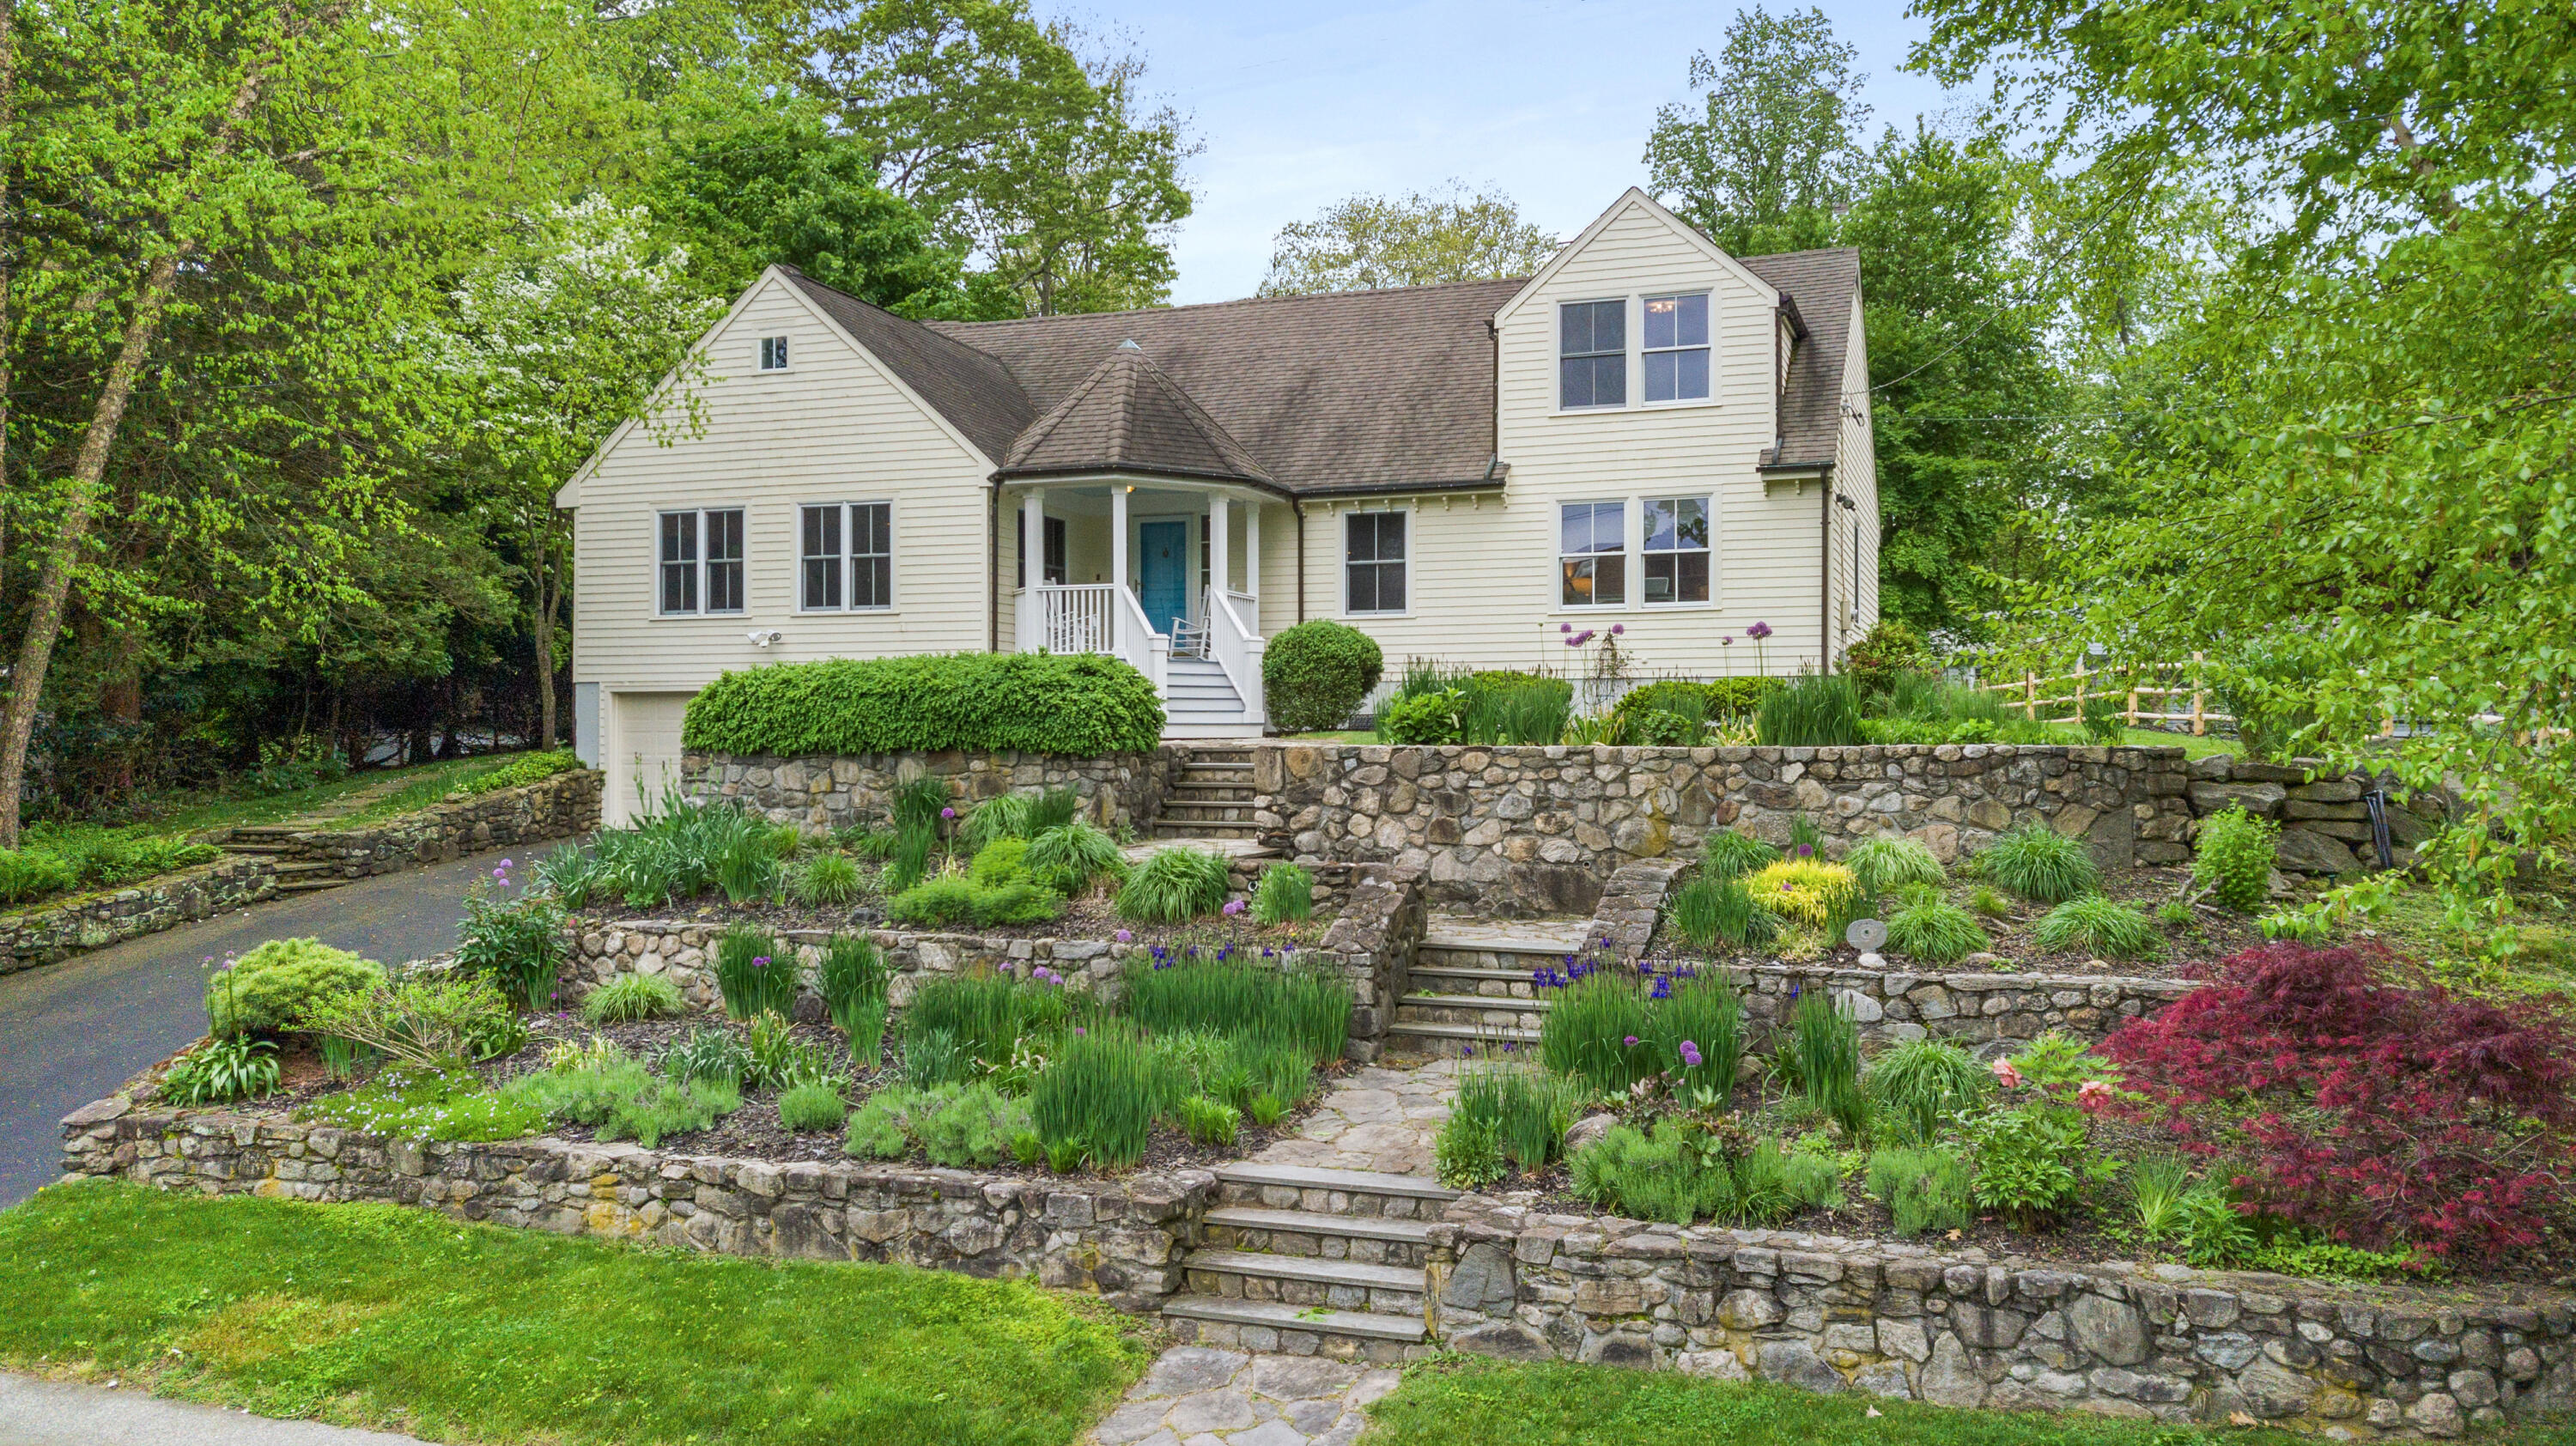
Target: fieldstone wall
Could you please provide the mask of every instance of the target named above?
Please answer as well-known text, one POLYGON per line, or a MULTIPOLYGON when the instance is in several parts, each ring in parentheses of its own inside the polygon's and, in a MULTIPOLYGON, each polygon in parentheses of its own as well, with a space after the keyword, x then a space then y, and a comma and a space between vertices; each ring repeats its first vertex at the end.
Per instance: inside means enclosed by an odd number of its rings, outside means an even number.
POLYGON ((2559 1290, 2361 1290, 2281 1277, 2114 1265, 2036 1268, 2027 1262, 1901 1244, 1540 1214, 1524 1198, 1469 1196, 1453 1203, 1432 1237, 1437 1326, 1446 1346, 1514 1359, 1590 1361, 1969 1407, 2055 1409, 2222 1424, 2244 1419, 2348 1439, 2460 1436, 2466 1424, 2522 1420, 2576 1404, 2576 1296, 2559 1290))
POLYGON ((988 1277, 1032 1277, 1051 1287, 1097 1292, 1125 1310, 1153 1309, 1182 1283, 1180 1259, 1215 1186, 1204 1171, 1140 1172, 1119 1180, 1081 1183, 860 1163, 770 1163, 652 1152, 631 1144, 581 1144, 545 1137, 494 1144, 405 1141, 220 1112, 135 1112, 121 1098, 93 1103, 64 1120, 65 1178, 116 1178, 166 1189, 327 1202, 367 1201, 430 1207, 467 1220, 736 1255, 903 1263, 988 1277))
POLYGON ((683 756, 682 787, 690 798, 731 797, 761 811, 774 823, 795 823, 815 831, 886 824, 893 790, 925 774, 943 779, 961 814, 976 803, 1005 792, 1068 786, 1078 791, 1092 820, 1107 829, 1122 825, 1141 830, 1152 819, 1176 771, 1177 756, 1168 748, 1149 753, 1077 758, 1033 754, 948 751, 787 758, 690 752, 683 756))
POLYGON ((328 872, 344 878, 368 877, 451 860, 480 851, 587 834, 599 828, 603 774, 597 770, 576 768, 530 784, 449 801, 358 829, 304 831, 288 836, 282 859, 330 865, 328 872))
POLYGON ((2188 795, 2196 816, 2206 817, 2235 806, 2280 823, 2275 862, 2285 872, 2332 875, 2379 866, 2365 792, 2383 787, 2389 795, 2384 815, 2390 833, 2394 866, 2411 867, 2415 848, 2448 820, 2447 801, 2432 793, 2419 793, 2399 803, 2402 791, 2393 778, 2376 779, 2364 774, 2312 778, 2314 760, 2294 760, 2291 765, 2267 764, 2218 755, 2190 763, 2188 795))
MULTIPOLYGON (((1370 869, 1343 885, 1339 911, 1315 946, 1295 951, 1298 964, 1340 972, 1352 986, 1354 1001, 1347 1055, 1358 1062, 1375 1062, 1424 924, 1425 911, 1419 886, 1370 869)), ((1150 959, 1150 946, 1092 939, 1035 938, 895 930, 871 930, 894 973, 888 988, 891 1004, 902 1008, 925 977, 983 970, 1025 977, 1044 966, 1064 976, 1067 986, 1116 1002, 1129 962, 1150 959)), ((722 1002, 714 971, 714 950, 724 926, 692 921, 576 921, 572 922, 571 972, 574 998, 624 972, 670 977, 694 1009, 716 1010, 722 1002)), ((829 930, 798 930, 779 934, 796 951, 803 983, 799 1014, 820 1019, 823 1010, 813 980, 829 930)))
POLYGON ((234 855, 124 888, 0 916, 0 975, 30 968, 131 938, 156 933, 276 894, 277 878, 273 863, 266 857, 234 855))
POLYGON ((2087 841, 2105 865, 2183 860, 2192 824, 2182 750, 2173 748, 1959 745, 1792 749, 1738 746, 1708 748, 1396 746, 1283 742, 1255 749, 1256 815, 1267 843, 1301 858, 1383 861, 1423 872, 1434 903, 1468 905, 1488 915, 1583 914, 1595 909, 1608 879, 1628 862, 1690 853, 1710 828, 1736 826, 1784 843, 1794 818, 1805 815, 1840 839, 1894 831, 1921 839, 1946 861, 1982 846, 2000 831, 2034 821, 2087 841))

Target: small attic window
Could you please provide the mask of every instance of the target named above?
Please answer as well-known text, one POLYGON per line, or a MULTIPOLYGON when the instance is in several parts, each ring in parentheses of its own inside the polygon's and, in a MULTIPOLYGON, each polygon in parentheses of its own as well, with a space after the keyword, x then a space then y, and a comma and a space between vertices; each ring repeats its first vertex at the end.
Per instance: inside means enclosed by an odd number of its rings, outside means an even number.
POLYGON ((788 370, 789 339, 783 336, 761 338, 759 370, 766 371, 788 370))

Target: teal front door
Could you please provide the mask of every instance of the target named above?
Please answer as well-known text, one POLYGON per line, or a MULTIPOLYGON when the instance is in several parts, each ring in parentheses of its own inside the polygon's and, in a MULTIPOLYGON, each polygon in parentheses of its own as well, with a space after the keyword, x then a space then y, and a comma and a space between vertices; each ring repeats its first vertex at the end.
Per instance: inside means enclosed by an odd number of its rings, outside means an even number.
POLYGON ((1188 620, 1187 583, 1189 552, 1188 522, 1175 520, 1140 522, 1137 529, 1141 552, 1138 599, 1152 628, 1168 636, 1188 620))

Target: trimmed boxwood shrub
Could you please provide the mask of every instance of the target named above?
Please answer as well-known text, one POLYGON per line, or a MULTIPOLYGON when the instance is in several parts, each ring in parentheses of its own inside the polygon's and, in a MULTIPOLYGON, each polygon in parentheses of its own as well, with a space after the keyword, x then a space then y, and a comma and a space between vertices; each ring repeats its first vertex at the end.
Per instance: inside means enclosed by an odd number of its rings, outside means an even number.
POLYGON ((1282 733, 1322 731, 1340 727, 1378 683, 1383 671, 1383 655, 1376 641, 1359 630, 1331 620, 1315 619, 1285 629, 1270 640, 1264 652, 1263 679, 1271 722, 1282 733))
POLYGON ((1151 750, 1159 743, 1166 716, 1149 679, 1122 660, 1096 655, 959 653, 874 659, 836 659, 768 666, 723 674, 689 703, 683 726, 684 747, 731 754, 795 756, 959 749, 1089 757, 1151 750))

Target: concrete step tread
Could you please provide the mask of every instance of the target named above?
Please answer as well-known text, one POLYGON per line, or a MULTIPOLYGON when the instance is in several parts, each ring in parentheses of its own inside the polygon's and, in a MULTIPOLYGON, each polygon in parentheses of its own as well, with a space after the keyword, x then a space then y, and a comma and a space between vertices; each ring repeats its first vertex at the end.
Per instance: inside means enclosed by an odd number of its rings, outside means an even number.
POLYGON ((1340 1260, 1210 1248, 1194 1250, 1182 1262, 1187 1269, 1332 1285, 1344 1285, 1422 1293, 1425 1288, 1425 1272, 1419 1267, 1395 1267, 1340 1260))
POLYGON ((1434 1222, 1363 1216, 1348 1216, 1255 1207, 1218 1207, 1209 1210, 1203 1218, 1205 1224, 1240 1229, 1376 1240, 1412 1244, 1426 1243, 1434 1222))
POLYGON ((1544 999, 1523 999, 1511 997, 1429 993, 1410 993, 1399 997, 1399 1004, 1423 1007, 1506 1009, 1534 1012, 1544 1012, 1552 1007, 1553 1001, 1544 999))
POLYGON ((1316 1333, 1411 1342, 1423 1341, 1428 1334, 1420 1317, 1311 1309, 1273 1302, 1248 1302, 1214 1297, 1185 1295, 1173 1297, 1162 1307, 1164 1316, 1316 1333))
MULTIPOLYGON (((1197 847, 1202 851, 1230 858, 1266 858, 1275 856, 1275 851, 1238 836, 1211 836, 1202 832, 1183 832, 1177 836, 1164 838, 1151 845, 1134 845, 1122 852, 1129 863, 1140 863, 1157 849, 1176 846, 1197 847)), ((1193 829, 1208 827, 1203 825, 1191 825, 1193 829)))
POLYGON ((320 891, 338 888, 353 881, 336 877, 324 879, 284 880, 277 885, 280 893, 320 891))
POLYGON ((1230 1183, 1388 1195, 1443 1201, 1458 1199, 1462 1192, 1443 1187, 1431 1177, 1284 1165, 1247 1161, 1218 1166, 1215 1172, 1220 1180, 1230 1183))
POLYGON ((1463 980, 1526 983, 1532 982, 1533 970, 1425 963, 1418 958, 1409 971, 1415 979, 1427 976, 1447 980, 1463 980))
POLYGON ((1537 1043, 1541 1032, 1534 1029, 1399 1020, 1388 1024, 1387 1029, 1392 1034, 1477 1041, 1491 1040, 1512 1043, 1537 1043))
POLYGON ((1435 914, 1427 919, 1420 947, 1466 951, 1562 955, 1581 952, 1593 942, 1591 919, 1554 918, 1522 920, 1496 920, 1449 914, 1435 914))

